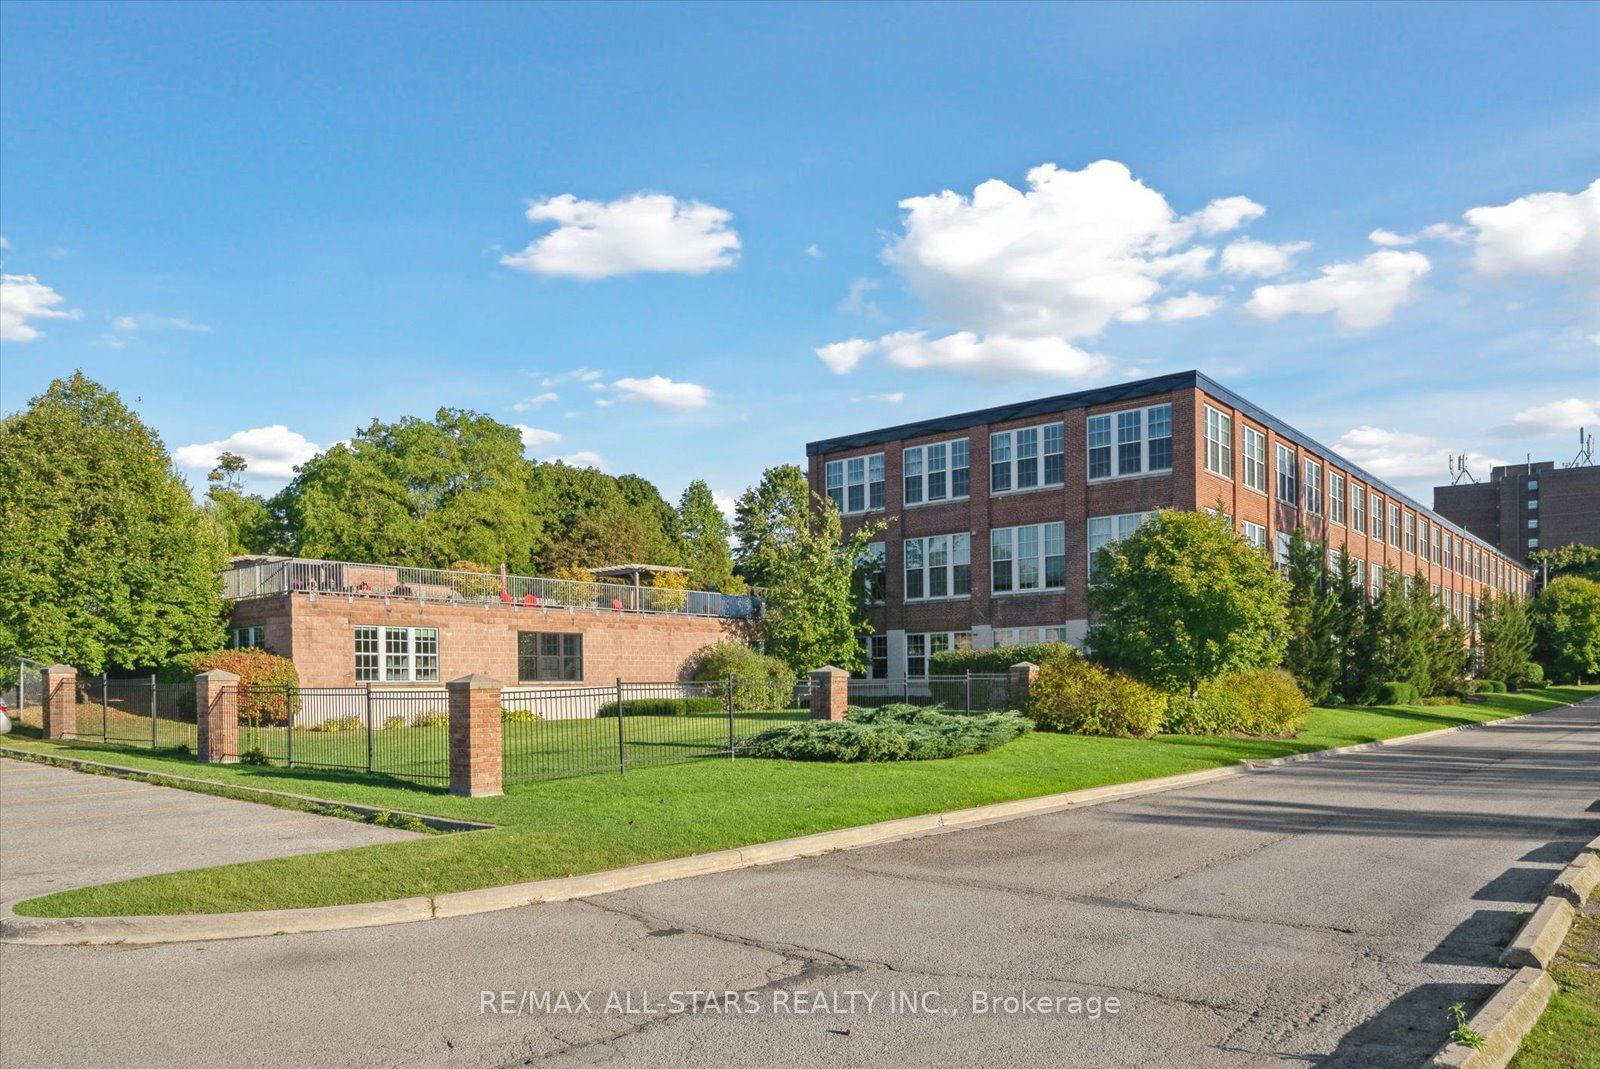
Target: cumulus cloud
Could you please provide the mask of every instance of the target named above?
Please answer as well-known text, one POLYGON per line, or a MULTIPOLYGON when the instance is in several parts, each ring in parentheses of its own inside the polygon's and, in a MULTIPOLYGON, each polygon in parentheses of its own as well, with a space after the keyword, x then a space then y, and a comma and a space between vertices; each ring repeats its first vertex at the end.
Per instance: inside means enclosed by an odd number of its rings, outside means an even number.
POLYGON ((879 280, 860 277, 852 280, 846 297, 839 302, 837 309, 843 313, 861 316, 881 322, 885 317, 876 304, 868 298, 868 294, 879 288, 879 280))
POLYGON ((559 400, 559 395, 552 391, 548 391, 522 398, 511 405, 511 409, 518 412, 527 411, 545 404, 559 400))
POLYGON ((592 280, 644 272, 665 272, 697 275, 732 266, 738 259, 741 239, 729 225, 732 213, 711 205, 657 193, 640 193, 609 202, 581 200, 569 193, 534 202, 524 214, 533 223, 557 223, 557 228, 532 242, 521 251, 501 257, 501 264, 535 274, 592 280))
POLYGON ((1321 269, 1321 276, 1307 281, 1256 287, 1245 308, 1262 318, 1275 320, 1291 314, 1311 315, 1331 314, 1344 326, 1362 330, 1387 322, 1401 304, 1411 298, 1414 286, 1431 270, 1431 264, 1421 252, 1388 250, 1375 251, 1360 261, 1329 264, 1321 269))
POLYGON ((552 430, 537 428, 524 424, 519 423, 514 425, 521 437, 524 449, 528 451, 535 451, 541 446, 561 440, 562 435, 558 432, 552 430))
POLYGON ((1184 295, 1172 297, 1164 301, 1156 307, 1155 314, 1163 323, 1210 316, 1224 303, 1220 297, 1202 295, 1192 291, 1184 295))
POLYGON ((736 508, 736 496, 721 490, 711 490, 713 500, 719 510, 730 520, 734 519, 736 508))
POLYGON ((843 375, 853 371, 863 359, 877 350, 877 344, 874 340, 860 339, 850 339, 825 345, 815 350, 816 354, 834 374, 843 375))
POLYGON ((1412 234, 1401 234, 1382 228, 1376 229, 1369 233, 1368 238, 1370 242, 1381 247, 1400 247, 1409 246, 1423 240, 1442 240, 1459 245, 1471 239, 1471 231, 1467 228, 1445 223, 1431 224, 1412 234))
POLYGON ((807 247, 805 251, 808 256, 812 258, 821 258, 825 255, 818 245, 812 244, 807 247))
POLYGON ((924 331, 903 331, 885 335, 876 344, 888 364, 908 370, 940 369, 967 375, 1016 379, 1034 377, 1075 379, 1103 373, 1109 365, 1103 356, 1086 352, 1059 338, 1051 337, 1022 338, 1003 335, 980 336, 968 331, 955 332, 940 338, 929 338, 924 331))
POLYGON ((1311 243, 1305 241, 1276 244, 1247 239, 1241 239, 1231 243, 1223 249, 1220 262, 1221 270, 1227 273, 1247 277, 1270 277, 1281 274, 1291 268, 1295 255, 1310 247, 1311 243))
POLYGON ((706 406, 710 402, 711 390, 701 385, 689 382, 677 382, 667 377, 657 375, 646 378, 624 378, 616 380, 612 385, 629 400, 639 401, 672 408, 697 408, 706 406))
POLYGON ((29 320, 54 319, 77 319, 80 315, 79 311, 63 308, 65 298, 30 274, 0 274, 0 340, 18 342, 33 341, 43 334, 29 320))
MULTIPOLYGON (((1335 449, 1363 468, 1380 477, 1398 479, 1413 478, 1448 479, 1450 459, 1457 452, 1439 446, 1433 439, 1420 434, 1392 431, 1364 424, 1347 432, 1335 442, 1335 449)), ((1468 452, 1468 467, 1484 472, 1507 462, 1484 454, 1468 452)))
POLYGON ((1202 234, 1213 235, 1234 230, 1264 215, 1267 208, 1244 196, 1233 196, 1214 200, 1190 218, 1202 234))
POLYGON ((540 385, 547 388, 574 381, 583 383, 596 384, 603 376, 603 372, 585 367, 581 367, 562 372, 545 374, 536 372, 530 373, 530 377, 537 379, 540 385))
POLYGON ((1583 399, 1573 397, 1527 407, 1513 414, 1509 423, 1496 428, 1496 432, 1505 436, 1546 435, 1564 434, 1581 427, 1600 428, 1600 399, 1583 399))
POLYGON ((592 468, 599 470, 605 470, 605 463, 601 455, 593 451, 585 450, 562 456, 554 456, 547 459, 552 462, 559 462, 571 467, 592 468))
POLYGON ((221 440, 182 446, 174 451, 174 460, 181 467, 198 470, 208 470, 214 468, 222 452, 231 452, 244 458, 247 464, 247 475, 270 479, 285 480, 294 478, 296 466, 303 464, 322 451, 319 446, 283 425, 271 425, 237 432, 221 440))
POLYGON ((1572 276, 1600 282, 1600 178, 1579 193, 1546 192, 1526 195, 1503 205, 1472 208, 1464 217, 1474 229, 1474 260, 1477 270, 1488 277, 1517 273, 1531 273, 1549 277, 1572 276))

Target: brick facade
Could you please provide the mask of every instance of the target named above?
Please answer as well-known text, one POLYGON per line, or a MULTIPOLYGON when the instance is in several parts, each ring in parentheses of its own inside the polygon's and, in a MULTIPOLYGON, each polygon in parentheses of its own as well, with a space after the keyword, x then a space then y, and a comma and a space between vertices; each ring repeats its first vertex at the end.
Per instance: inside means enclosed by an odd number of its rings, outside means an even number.
POLYGON ((475 674, 447 682, 449 709, 449 790, 452 795, 472 797, 495 796, 503 793, 503 768, 501 702, 502 684, 497 680, 475 674))
POLYGON ((236 763, 239 758, 237 701, 239 678, 236 674, 220 670, 213 670, 194 676, 196 711, 197 758, 203 763, 236 763))
POLYGON ((76 669, 71 666, 56 664, 45 668, 43 675, 43 698, 42 721, 44 738, 61 738, 76 733, 77 689, 76 669))
POLYGON ((1527 562, 1529 552, 1575 544, 1600 546, 1600 465, 1559 468, 1551 461, 1494 467, 1486 483, 1465 482, 1433 489, 1434 508, 1495 546, 1516 561, 1527 562))

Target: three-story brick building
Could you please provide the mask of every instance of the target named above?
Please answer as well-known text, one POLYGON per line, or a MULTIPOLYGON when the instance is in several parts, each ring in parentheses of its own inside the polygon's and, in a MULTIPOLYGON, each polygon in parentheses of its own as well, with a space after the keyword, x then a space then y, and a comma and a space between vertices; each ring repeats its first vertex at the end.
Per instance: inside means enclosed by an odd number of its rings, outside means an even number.
POLYGON ((1088 628, 1087 587, 1094 551, 1129 533, 1159 509, 1209 509, 1225 514, 1244 538, 1282 560, 1295 527, 1356 559, 1366 584, 1379 584, 1387 567, 1409 577, 1420 570, 1442 604, 1468 622, 1486 589, 1525 593, 1529 575, 1505 554, 1203 375, 1192 371, 822 440, 808 444, 808 476, 813 489, 837 502, 849 530, 868 520, 886 520, 888 529, 873 546, 874 594, 867 645, 872 676, 924 676, 932 655, 947 648, 1058 640, 1081 644, 1088 628))

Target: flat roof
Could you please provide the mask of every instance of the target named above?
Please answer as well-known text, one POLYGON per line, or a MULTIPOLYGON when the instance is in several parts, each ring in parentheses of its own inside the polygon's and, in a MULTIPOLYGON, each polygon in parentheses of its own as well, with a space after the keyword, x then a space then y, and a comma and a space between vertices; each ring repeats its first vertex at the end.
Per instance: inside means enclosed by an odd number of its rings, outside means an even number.
POLYGON ((1195 369, 1124 383, 913 422, 811 442, 806 447, 807 456, 817 456, 996 423, 1159 395, 1183 389, 1197 389, 1238 410, 1241 414, 1270 429, 1280 437, 1323 457, 1389 498, 1403 503, 1443 528, 1527 573, 1528 569, 1490 543, 1478 537, 1324 445, 1195 369))

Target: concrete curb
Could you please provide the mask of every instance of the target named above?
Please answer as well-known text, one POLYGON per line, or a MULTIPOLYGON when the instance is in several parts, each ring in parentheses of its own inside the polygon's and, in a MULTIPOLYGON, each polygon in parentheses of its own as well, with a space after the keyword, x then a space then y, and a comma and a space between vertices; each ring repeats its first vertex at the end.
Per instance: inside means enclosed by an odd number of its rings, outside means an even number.
POLYGON ((307 804, 347 811, 371 818, 393 816, 415 820, 437 831, 456 832, 494 829, 499 825, 439 817, 386 807, 331 800, 312 796, 233 784, 221 784, 216 781, 51 754, 0 745, 0 756, 43 765, 66 768, 91 774, 107 774, 156 785, 181 784, 177 789, 191 789, 198 793, 227 798, 233 793, 250 795, 269 805, 275 800, 307 804))
POLYGON ((1517 968, 1530 967, 1546 969, 1560 948, 1574 920, 1573 907, 1563 898, 1551 896, 1544 899, 1500 957, 1500 964, 1517 968))
POLYGON ((1503 1069, 1516 1053, 1522 1040, 1537 1022, 1555 989, 1555 984, 1548 972, 1532 967, 1521 969, 1493 995, 1468 1022, 1468 1027, 1485 1037, 1483 1047, 1475 1048, 1453 1042, 1445 1045, 1426 1064, 1426 1069, 1503 1069))
POLYGON ((1581 907, 1600 882, 1600 855, 1585 850, 1554 879, 1548 892, 1550 896, 1563 899, 1576 909, 1581 907))
MULTIPOLYGON (((1250 769, 1263 769, 1354 753, 1372 751, 1419 742, 1462 731, 1488 728, 1523 721, 1555 710, 1540 710, 1516 716, 1452 726, 1394 738, 1260 760, 1242 759, 1241 764, 1250 769)), ((1555 709, 1568 708, 1572 706, 1560 706, 1555 709)))

